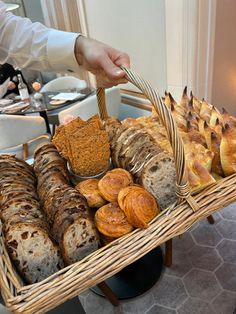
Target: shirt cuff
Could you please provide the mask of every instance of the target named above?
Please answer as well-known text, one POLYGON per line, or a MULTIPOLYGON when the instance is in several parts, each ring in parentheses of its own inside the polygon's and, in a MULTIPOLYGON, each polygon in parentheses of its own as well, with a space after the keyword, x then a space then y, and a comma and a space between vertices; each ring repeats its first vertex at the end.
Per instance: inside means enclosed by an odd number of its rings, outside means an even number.
POLYGON ((48 61, 51 67, 54 71, 63 72, 75 72, 79 74, 82 72, 76 60, 74 52, 75 42, 77 38, 80 34, 76 33, 67 32, 51 29, 49 32, 47 45, 47 49, 48 61))

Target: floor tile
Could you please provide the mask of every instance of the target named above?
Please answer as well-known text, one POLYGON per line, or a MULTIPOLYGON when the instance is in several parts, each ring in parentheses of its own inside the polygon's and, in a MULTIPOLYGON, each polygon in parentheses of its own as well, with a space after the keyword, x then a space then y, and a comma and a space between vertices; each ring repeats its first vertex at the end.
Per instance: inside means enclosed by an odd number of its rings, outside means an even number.
POLYGON ((151 308, 155 303, 153 294, 151 293, 147 293, 143 295, 142 296, 125 301, 121 301, 121 308, 125 314, 127 312, 130 313, 141 314, 145 313, 146 310, 151 308))
POLYGON ((206 270, 213 271, 221 264, 221 259, 218 254, 215 248, 210 247, 196 246, 188 253, 189 258, 192 263, 194 267, 206 270))
POLYGON ((190 233, 186 232, 188 233, 181 234, 183 235, 178 236, 173 239, 173 245, 174 249, 178 251, 185 252, 185 253, 191 249, 194 245, 194 242, 190 234, 190 233))
POLYGON ((236 240, 236 221, 224 220, 222 220, 216 227, 218 231, 224 238, 229 239, 236 240))
POLYGON ((236 291, 236 264, 226 263, 224 263, 216 270, 215 274, 221 285, 224 289, 232 291, 236 291))
POLYGON ((161 279, 152 290, 154 297, 156 303, 165 307, 173 308, 173 309, 177 308, 180 304, 182 304, 187 297, 187 295, 182 281, 178 278, 167 275, 166 275, 161 278, 161 279))
POLYGON ((222 236, 217 232, 216 228, 221 222, 218 223, 217 226, 212 225, 203 223, 200 223, 198 227, 191 232, 191 233, 197 244, 201 245, 210 246, 214 247, 215 246, 222 240, 222 236))
POLYGON ((223 239, 223 240, 216 248, 223 260, 228 263, 235 263, 236 265, 236 241, 229 240, 225 239, 223 239))
POLYGON ((234 293, 227 291, 223 291, 220 295, 216 297, 212 303, 212 307, 215 314, 226 314, 233 313, 234 309, 236 309, 236 293, 234 293))
POLYGON ((166 267, 165 269, 165 273, 169 275, 173 275, 179 277, 183 277, 192 267, 192 265, 189 259, 188 254, 180 251, 175 250, 175 247, 173 250, 173 263, 171 267, 166 267))
POLYGON ((151 309, 144 313, 147 314, 174 314, 177 312, 174 310, 162 307, 158 305, 154 305, 151 309))
POLYGON ((224 219, 231 220, 235 220, 236 222, 236 203, 232 204, 228 206, 219 212, 219 213, 224 219))
POLYGON ((177 311, 178 314, 208 314, 213 313, 211 305, 207 302, 203 301, 204 300, 189 297, 184 303, 177 311))
POLYGON ((86 314, 95 314, 99 313, 104 314, 116 314, 120 312, 118 308, 113 306, 108 300, 104 298, 99 296, 92 292, 89 292, 89 293, 85 299, 84 307, 86 314))
POLYGON ((192 269, 183 279, 186 289, 189 295, 192 297, 198 298, 209 302, 210 301, 219 293, 221 292, 221 289, 213 273, 211 272, 205 271, 198 269, 192 269))

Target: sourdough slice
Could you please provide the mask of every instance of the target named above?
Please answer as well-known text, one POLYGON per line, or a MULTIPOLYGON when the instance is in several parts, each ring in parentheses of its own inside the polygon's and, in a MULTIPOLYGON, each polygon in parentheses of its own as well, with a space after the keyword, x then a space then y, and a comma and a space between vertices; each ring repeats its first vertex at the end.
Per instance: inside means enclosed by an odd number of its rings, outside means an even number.
POLYGON ((63 257, 66 264, 71 264, 76 262, 82 259, 86 256, 98 249, 99 244, 97 232, 93 222, 89 219, 86 219, 82 217, 75 218, 74 219, 72 215, 69 219, 74 220, 69 223, 64 224, 63 229, 63 233, 62 240, 60 243, 61 248, 63 257))
POLYGON ((125 161, 126 163, 125 155, 127 151, 128 151, 133 140, 138 134, 143 133, 143 130, 138 128, 134 128, 136 129, 130 134, 129 132, 128 136, 124 142, 120 151, 119 157, 119 161, 121 165, 122 168, 126 168, 125 161))
POLYGON ((78 196, 69 197, 68 199, 64 199, 60 206, 59 205, 56 209, 54 217, 53 224, 56 233, 59 229, 62 222, 67 216, 72 214, 73 212, 77 212, 81 214, 81 216, 85 217, 89 217, 89 211, 88 206, 84 198, 77 195, 78 196))
POLYGON ((17 210, 19 211, 17 212, 13 215, 4 223, 4 227, 3 229, 6 234, 10 229, 11 228, 18 223, 33 223, 36 227, 36 225, 44 229, 48 232, 49 231, 49 227, 45 220, 44 220, 42 215, 40 211, 36 210, 36 211, 17 210))
POLYGON ((63 160, 64 161, 59 155, 58 152, 51 152, 39 157, 42 159, 38 159, 38 161, 34 163, 34 170, 37 175, 41 173, 41 172, 47 165, 51 163, 59 160, 63 160))
POLYGON ((131 162, 129 163, 133 166, 132 167, 130 170, 131 174, 135 176, 136 180, 139 178, 142 172, 143 167, 145 166, 152 157, 157 155, 163 151, 158 145, 152 145, 150 142, 149 144, 142 146, 141 150, 136 154, 136 158, 131 162))
POLYGON ((133 137, 133 139, 130 144, 130 146, 126 150, 124 154, 124 160, 125 168, 129 171, 133 166, 131 161, 132 161, 139 155, 138 152, 141 148, 144 144, 145 145, 150 142, 150 135, 144 131, 140 133, 137 133, 137 135, 133 137))
POLYGON ((35 203, 28 201, 22 200, 20 201, 14 201, 10 204, 6 206, 3 207, 1 211, 0 216, 3 222, 5 222, 9 220, 12 216, 18 213, 23 210, 28 212, 36 214, 40 217, 42 218, 42 215, 39 209, 41 209, 40 208, 39 204, 35 204, 35 203))
POLYGON ((146 164, 143 169, 140 177, 141 181, 140 182, 146 190, 153 194, 156 198, 161 208, 161 209, 165 209, 176 201, 177 201, 177 197, 175 193, 176 172, 174 160, 172 155, 166 152, 162 152, 155 156, 150 160, 146 164))
POLYGON ((17 158, 18 157, 7 155, 0 155, 0 168, 4 167, 4 162, 9 162, 7 163, 13 164, 21 168, 22 169, 24 169, 30 173, 33 173, 33 169, 31 165, 27 164, 26 162, 22 160, 17 158))
POLYGON ((117 139, 117 141, 115 145, 114 146, 112 153, 112 158, 113 164, 119 167, 121 166, 119 162, 119 158, 120 152, 122 148, 124 142, 126 141, 128 135, 129 136, 131 131, 131 133, 133 132, 137 129, 133 127, 131 127, 124 129, 124 130, 117 139))
POLYGON ((20 191, 16 192, 12 191, 12 192, 5 193, 0 195, 0 205, 1 207, 5 205, 8 201, 16 199, 23 196, 24 197, 32 198, 33 200, 38 201, 38 197, 33 190, 32 192, 20 191))
POLYGON ((105 130, 107 131, 109 139, 109 142, 111 142, 116 133, 118 128, 120 127, 121 123, 118 119, 114 118, 109 118, 105 120, 104 123, 105 130))
POLYGON ((51 143, 42 143, 40 144, 36 147, 36 148, 34 152, 34 158, 35 160, 37 156, 43 153, 43 152, 51 149, 56 151, 56 147, 51 143))
POLYGON ((43 228, 37 226, 33 223, 27 222, 22 223, 17 223, 9 228, 5 235, 5 241, 7 249, 17 269, 28 283, 33 283, 41 281, 59 270, 63 266, 58 247, 51 239, 47 233, 43 228))

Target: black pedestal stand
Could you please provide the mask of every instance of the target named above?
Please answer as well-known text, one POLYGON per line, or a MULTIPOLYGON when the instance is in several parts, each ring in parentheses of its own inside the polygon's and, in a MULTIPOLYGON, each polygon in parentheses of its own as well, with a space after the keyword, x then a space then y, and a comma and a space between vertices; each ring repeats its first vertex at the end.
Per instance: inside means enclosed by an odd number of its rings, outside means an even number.
MULTIPOLYGON (((126 267, 118 273, 105 281, 106 283, 111 289, 118 299, 127 299, 139 296, 149 290, 158 280, 161 274, 163 265, 163 261, 162 252, 160 246, 147 254, 146 255, 130 265, 126 267)), ((98 287, 94 286, 95 287, 90 288, 93 292, 99 295, 104 297, 104 295, 98 287)))

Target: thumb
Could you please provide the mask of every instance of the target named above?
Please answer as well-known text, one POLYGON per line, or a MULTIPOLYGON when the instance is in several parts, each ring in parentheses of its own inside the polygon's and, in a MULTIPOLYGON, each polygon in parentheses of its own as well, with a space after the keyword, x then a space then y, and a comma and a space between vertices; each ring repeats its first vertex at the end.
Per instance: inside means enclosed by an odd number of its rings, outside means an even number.
POLYGON ((105 56, 107 57, 102 58, 100 64, 102 68, 110 80, 111 79, 119 79, 125 76, 125 72, 119 68, 119 67, 114 64, 108 56, 105 56))

